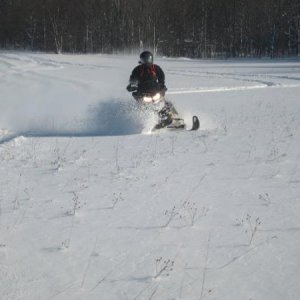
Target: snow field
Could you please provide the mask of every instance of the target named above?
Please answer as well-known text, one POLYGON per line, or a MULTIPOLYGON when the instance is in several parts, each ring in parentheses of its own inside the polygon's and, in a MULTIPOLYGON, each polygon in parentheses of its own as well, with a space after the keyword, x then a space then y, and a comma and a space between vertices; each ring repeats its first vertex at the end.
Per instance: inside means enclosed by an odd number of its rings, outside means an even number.
POLYGON ((0 125, 2 138, 0 144, 0 289, 3 299, 295 299, 300 295, 299 280, 300 247, 299 194, 299 132, 300 114, 299 95, 300 65, 296 62, 243 62, 233 61, 209 62, 160 59, 159 63, 166 72, 169 98, 184 117, 189 118, 194 114, 200 115, 201 131, 144 134, 153 121, 151 116, 138 113, 124 89, 128 75, 137 59, 129 57, 124 61, 120 56, 63 56, 6 52, 0 53, 1 99, 0 125))

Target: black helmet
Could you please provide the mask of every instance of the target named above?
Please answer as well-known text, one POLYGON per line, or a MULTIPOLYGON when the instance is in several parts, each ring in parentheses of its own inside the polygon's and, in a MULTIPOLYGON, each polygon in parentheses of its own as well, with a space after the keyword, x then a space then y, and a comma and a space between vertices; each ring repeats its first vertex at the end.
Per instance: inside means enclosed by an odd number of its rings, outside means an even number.
POLYGON ((144 64, 152 64, 153 62, 153 54, 149 51, 145 51, 140 54, 140 59, 139 63, 144 64))

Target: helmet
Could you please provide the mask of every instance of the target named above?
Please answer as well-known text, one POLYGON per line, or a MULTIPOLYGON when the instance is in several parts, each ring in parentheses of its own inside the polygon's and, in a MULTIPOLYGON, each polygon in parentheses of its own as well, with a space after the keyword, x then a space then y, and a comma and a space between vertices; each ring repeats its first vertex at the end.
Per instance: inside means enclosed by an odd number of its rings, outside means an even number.
POLYGON ((149 51, 145 51, 140 54, 140 59, 139 63, 144 64, 152 64, 153 62, 153 54, 149 51))

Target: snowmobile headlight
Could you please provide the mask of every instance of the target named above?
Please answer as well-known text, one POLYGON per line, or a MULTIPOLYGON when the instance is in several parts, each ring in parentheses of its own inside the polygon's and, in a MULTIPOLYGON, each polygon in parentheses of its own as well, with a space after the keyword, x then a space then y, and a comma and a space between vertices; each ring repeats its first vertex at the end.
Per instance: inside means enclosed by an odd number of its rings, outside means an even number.
POLYGON ((160 93, 157 93, 157 94, 153 96, 153 99, 154 101, 158 101, 161 97, 160 93))
POLYGON ((149 103, 147 102, 152 102, 152 98, 150 97, 143 97, 143 101, 149 103))

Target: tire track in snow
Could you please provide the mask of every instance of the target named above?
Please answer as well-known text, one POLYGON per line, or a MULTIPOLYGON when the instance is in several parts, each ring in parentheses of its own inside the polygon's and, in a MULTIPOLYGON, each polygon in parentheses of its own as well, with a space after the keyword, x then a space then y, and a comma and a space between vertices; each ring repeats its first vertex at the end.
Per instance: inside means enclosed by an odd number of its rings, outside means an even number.
POLYGON ((257 85, 255 86, 247 86, 229 87, 225 87, 205 88, 194 88, 175 90, 170 89, 168 93, 168 95, 184 94, 203 93, 209 93, 214 92, 212 93, 219 92, 237 91, 241 91, 255 89, 259 89, 266 88, 266 86, 262 85, 257 85))
POLYGON ((80 63, 70 62, 58 60, 57 61, 50 58, 42 58, 38 57, 30 56, 31 57, 39 63, 41 64, 53 66, 57 66, 60 68, 64 68, 64 66, 69 67, 84 67, 88 69, 119 69, 115 67, 110 65, 103 65, 92 63, 80 63))
POLYGON ((289 85, 278 85, 268 86, 264 85, 246 86, 225 87, 202 88, 200 87, 190 88, 184 89, 186 88, 178 89, 169 89, 168 94, 169 95, 185 94, 204 93, 216 93, 221 92, 240 91, 253 90, 271 88, 295 88, 300 87, 300 84, 291 84, 289 85))
POLYGON ((187 76, 198 77, 202 77, 209 78, 207 77, 226 79, 231 79, 236 81, 240 81, 253 83, 257 83, 262 84, 268 86, 276 86, 277 84, 271 81, 264 80, 256 78, 255 79, 245 78, 243 77, 250 77, 257 76, 254 74, 234 73, 228 73, 208 72, 187 71, 183 71, 175 70, 174 71, 170 70, 169 72, 170 74, 187 76))
POLYGON ((230 73, 224 72, 220 73, 212 72, 190 71, 183 71, 175 69, 173 70, 169 70, 169 74, 184 76, 211 78, 232 79, 232 80, 248 82, 253 83, 259 83, 251 86, 241 86, 223 87, 201 88, 202 87, 175 89, 169 89, 168 94, 172 95, 179 94, 205 93, 217 92, 240 91, 250 90, 254 89, 273 88, 289 88, 300 87, 300 83, 298 84, 287 84, 277 83, 270 80, 265 80, 259 79, 259 77, 263 77, 277 80, 282 79, 280 80, 300 81, 300 78, 296 77, 267 74, 260 74, 230 73))
POLYGON ((28 56, 16 56, 12 54, 0 54, 0 64, 3 64, 6 68, 0 73, 0 77, 4 79, 8 78, 11 76, 22 76, 25 74, 31 74, 36 73, 42 76, 44 75, 38 72, 53 71, 59 70, 65 68, 61 64, 48 61, 44 61, 46 62, 41 61, 37 58, 32 58, 28 56))

